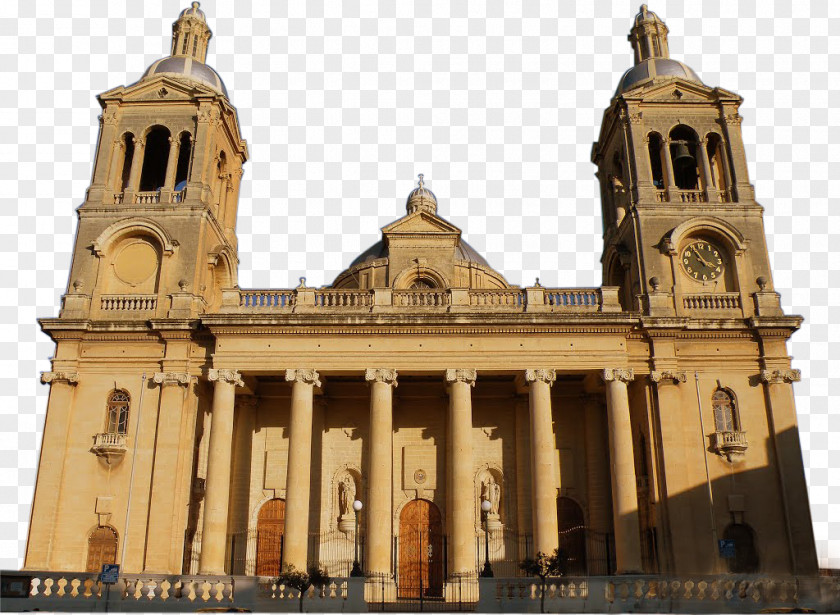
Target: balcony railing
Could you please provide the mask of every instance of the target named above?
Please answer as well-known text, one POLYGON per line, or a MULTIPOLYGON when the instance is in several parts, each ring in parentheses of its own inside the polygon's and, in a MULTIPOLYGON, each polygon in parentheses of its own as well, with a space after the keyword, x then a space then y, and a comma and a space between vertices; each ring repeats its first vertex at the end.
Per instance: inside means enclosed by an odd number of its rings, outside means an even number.
POLYGON ((441 307, 449 305, 450 301, 449 295, 446 291, 430 290, 401 290, 397 291, 393 291, 393 305, 403 307, 407 306, 416 307, 441 307))
POLYGON ((729 293, 683 295, 683 307, 688 310, 706 310, 710 311, 717 310, 741 310, 742 306, 740 294, 736 292, 729 293))
POLYGON ((157 295, 104 295, 101 297, 100 308, 104 311, 152 311, 156 309, 157 305, 157 295))
POLYGON ((94 441, 90 451, 100 457, 105 458, 109 465, 122 458, 126 452, 127 448, 127 434, 121 433, 99 433, 94 436, 94 441))
POLYGON ((746 432, 742 431, 715 431, 711 436, 711 445, 718 453, 725 456, 731 461, 734 457, 743 455, 746 451, 748 447, 746 432))

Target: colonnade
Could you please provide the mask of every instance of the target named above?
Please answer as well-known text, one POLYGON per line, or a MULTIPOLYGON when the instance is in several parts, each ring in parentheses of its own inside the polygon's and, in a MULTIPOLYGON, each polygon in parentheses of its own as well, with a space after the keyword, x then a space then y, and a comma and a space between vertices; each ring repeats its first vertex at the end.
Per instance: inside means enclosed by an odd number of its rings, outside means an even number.
MULTIPOLYGON (((472 448, 472 391, 478 375, 475 369, 448 369, 443 373, 449 397, 446 466, 448 539, 451 577, 475 576, 475 506, 473 490, 456 487, 472 483, 475 463, 472 448)), ((393 460, 393 390, 397 385, 397 371, 383 368, 365 370, 364 377, 370 386, 370 426, 368 447, 366 521, 366 575, 385 576, 391 572, 393 460)), ((627 384, 634 377, 631 369, 606 369, 601 373, 607 388, 607 422, 609 431, 617 573, 642 572, 632 437, 627 384)), ((200 574, 224 574, 233 427, 235 387, 243 384, 237 370, 211 369, 208 377, 214 384, 200 566, 200 574)), ((307 563, 307 541, 309 526, 313 399, 314 388, 322 386, 318 372, 312 369, 287 369, 285 379, 292 383, 286 492, 285 534, 282 564, 305 570, 307 563)), ((551 388, 557 377, 554 369, 526 369, 519 377, 520 384, 528 389, 531 450, 530 465, 534 552, 552 553, 558 546, 557 495, 555 464, 556 443, 552 423, 551 388)))

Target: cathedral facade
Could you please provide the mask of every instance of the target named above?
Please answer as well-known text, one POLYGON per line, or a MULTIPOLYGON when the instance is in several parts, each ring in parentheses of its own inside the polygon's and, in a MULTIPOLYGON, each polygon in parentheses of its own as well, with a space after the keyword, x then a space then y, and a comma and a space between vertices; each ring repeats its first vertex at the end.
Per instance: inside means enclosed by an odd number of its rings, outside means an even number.
POLYGON ((51 369, 41 377, 51 388, 24 570, 96 573, 104 563, 119 563, 125 573, 276 577, 284 567, 323 566, 332 577, 348 577, 354 566, 392 598, 444 598, 452 585, 475 583, 486 559, 498 577, 518 577, 521 560, 560 549, 569 576, 762 574, 814 575, 817 564, 792 388, 799 379, 785 347, 802 318, 784 314, 773 286, 762 215, 749 180, 737 94, 704 84, 691 68, 670 57, 665 23, 643 5, 629 32, 635 63, 621 78, 593 148, 604 224, 603 285, 597 288, 514 287, 463 240, 421 175, 406 201, 406 215, 383 228, 381 240, 354 260, 327 288, 246 290, 237 286, 237 202, 248 150, 221 77, 205 62, 211 30, 195 2, 174 22, 171 55, 153 63, 137 83, 105 91, 92 180, 81 207, 69 286, 58 316, 40 321, 57 346, 51 369))

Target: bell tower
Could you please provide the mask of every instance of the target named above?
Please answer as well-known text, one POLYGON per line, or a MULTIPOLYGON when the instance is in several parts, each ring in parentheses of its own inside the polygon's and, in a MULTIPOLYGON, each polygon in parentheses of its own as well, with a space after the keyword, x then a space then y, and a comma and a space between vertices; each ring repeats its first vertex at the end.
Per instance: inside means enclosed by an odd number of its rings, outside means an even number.
POLYGON ((103 109, 91 184, 83 204, 78 209, 79 223, 68 291, 64 297, 60 318, 76 320, 147 320, 153 318, 192 318, 221 304, 221 289, 236 285, 237 253, 235 230, 239 186, 248 151, 223 82, 214 69, 204 63, 212 33, 198 2, 193 2, 173 23, 171 55, 154 62, 136 83, 108 90, 97 97, 103 109))
POLYGON ((643 4, 628 37, 634 52, 635 65, 625 72, 604 117, 598 141, 593 145, 592 162, 598 166, 604 228, 603 284, 620 287, 622 307, 654 315, 686 317, 749 317, 755 315, 781 315, 777 294, 773 292, 761 207, 757 204, 749 178, 738 110, 742 100, 736 93, 705 85, 691 68, 670 57, 667 25, 643 4))

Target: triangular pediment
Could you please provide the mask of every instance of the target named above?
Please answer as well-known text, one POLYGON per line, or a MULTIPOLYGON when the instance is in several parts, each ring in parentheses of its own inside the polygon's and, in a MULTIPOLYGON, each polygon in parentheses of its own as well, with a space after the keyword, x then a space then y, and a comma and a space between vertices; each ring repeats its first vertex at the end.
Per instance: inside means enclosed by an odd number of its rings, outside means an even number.
POLYGON ((460 235, 461 230, 445 220, 425 211, 417 211, 397 220, 381 229, 384 235, 394 234, 441 234, 450 235, 455 234, 460 235))
POLYGON ((152 101, 156 102, 178 100, 186 101, 193 100, 196 96, 219 95, 216 91, 193 80, 183 80, 164 75, 141 80, 128 86, 121 86, 100 94, 100 98, 105 99, 117 98, 126 102, 147 102, 152 101))
POLYGON ((626 96, 643 102, 666 103, 702 103, 717 102, 721 97, 722 92, 716 88, 712 88, 687 80, 676 78, 665 82, 655 83, 639 89, 636 96, 626 96))

